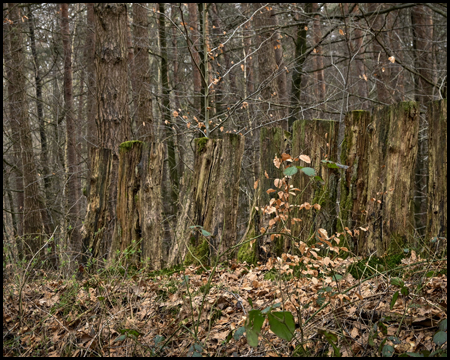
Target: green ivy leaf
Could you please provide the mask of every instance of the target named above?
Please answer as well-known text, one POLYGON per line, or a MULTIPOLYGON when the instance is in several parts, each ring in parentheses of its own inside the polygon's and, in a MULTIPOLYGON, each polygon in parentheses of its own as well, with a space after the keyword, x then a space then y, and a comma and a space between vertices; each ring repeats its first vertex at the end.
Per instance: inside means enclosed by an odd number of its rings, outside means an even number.
POLYGON ((291 176, 295 175, 298 171, 297 167, 293 166, 289 166, 291 167, 286 168, 283 173, 284 173, 285 176, 291 176))
POLYGON ((268 316, 270 328, 277 336, 287 341, 291 340, 294 334, 295 328, 295 324, 293 316, 291 312, 287 311, 277 312, 269 313, 268 316))
POLYGON ((404 287, 401 288, 401 293, 403 296, 407 296, 409 294, 409 290, 408 288, 404 286, 404 287))

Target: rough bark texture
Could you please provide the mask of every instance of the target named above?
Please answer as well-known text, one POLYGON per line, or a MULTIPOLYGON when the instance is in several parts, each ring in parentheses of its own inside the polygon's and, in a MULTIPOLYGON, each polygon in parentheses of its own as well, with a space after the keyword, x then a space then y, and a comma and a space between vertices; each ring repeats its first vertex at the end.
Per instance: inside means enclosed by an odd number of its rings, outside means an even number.
POLYGON ((180 210, 175 235, 176 239, 172 246, 167 265, 172 266, 185 260, 192 262, 199 260, 205 263, 215 261, 211 256, 235 243, 236 239, 236 221, 239 187, 239 180, 244 144, 244 138, 238 135, 226 134, 223 139, 212 139, 204 138, 196 139, 196 156, 193 174, 184 179, 184 186, 180 198, 180 210), (201 226, 213 236, 207 238, 201 235, 201 231, 195 231, 189 226, 201 226))
POLYGON ((144 143, 142 150, 142 155, 138 173, 140 173, 140 189, 138 195, 137 204, 139 215, 139 223, 142 240, 142 250, 141 259, 149 263, 151 268, 156 270, 163 267, 163 261, 168 260, 163 258, 163 245, 162 241, 164 234, 163 222, 162 185, 165 151, 163 143, 144 143))
POLYGON ((440 237, 447 238, 447 143, 447 99, 433 102, 428 106, 428 118, 429 128, 428 132, 429 140, 429 161, 428 202, 427 235, 426 240, 428 241, 434 237, 440 237))
POLYGON ((108 199, 109 189, 111 186, 111 181, 112 151, 109 149, 101 149, 91 148, 90 158, 91 160, 90 184, 89 189, 88 203, 85 220, 82 230, 83 242, 86 249, 90 249, 91 254, 96 258, 101 257, 106 257, 109 243, 105 229, 110 228, 111 215, 109 213, 109 207, 107 203, 108 199))
POLYGON ((377 107, 373 114, 372 123, 367 127, 369 134, 369 142, 367 160, 370 165, 368 173, 367 186, 367 216, 366 221, 370 226, 363 243, 358 246, 363 253, 372 253, 376 250, 379 257, 387 250, 395 251, 401 249, 406 240, 411 240, 414 229, 413 208, 412 194, 414 185, 414 172, 418 146, 418 136, 419 114, 418 104, 414 102, 404 102, 387 107, 377 107))
POLYGON ((94 3, 96 41, 95 62, 97 78, 96 94, 97 102, 97 108, 96 121, 99 138, 98 143, 101 149, 91 149, 91 168, 90 183, 94 188, 90 189, 89 201, 84 228, 83 242, 91 248, 95 257, 107 255, 113 235, 116 219, 117 186, 119 159, 119 144, 130 139, 131 129, 128 108, 127 35, 127 9, 125 3, 94 3))
MULTIPOLYGON (((5 22, 3 26, 3 52, 5 77, 7 85, 9 99, 8 106, 8 116, 3 118, 4 123, 7 121, 10 127, 13 149, 14 171, 14 181, 17 192, 16 197, 17 220, 17 236, 23 236, 23 213, 24 203, 23 180, 23 174, 21 158, 21 149, 19 129, 19 123, 15 117, 16 106, 11 97, 16 90, 13 81, 13 73, 12 73, 14 65, 11 61, 10 42, 10 26, 9 22, 5 22)), ((8 8, 8 4, 3 3, 3 8, 8 8)), ((4 16, 6 19, 7 15, 4 9, 4 16)))
POLYGON ((42 241, 42 230, 41 203, 35 157, 34 156, 28 112, 26 86, 26 77, 24 73, 25 65, 25 59, 23 37, 22 20, 18 4, 13 3, 9 3, 8 7, 11 21, 10 32, 11 67, 10 78, 12 86, 10 88, 10 100, 12 105, 10 114, 11 122, 15 122, 13 129, 17 129, 19 137, 17 140, 21 147, 21 155, 23 175, 24 202, 23 215, 23 232, 26 237, 25 241, 27 245, 24 249, 24 255, 30 257, 41 247, 42 241))
POLYGON ((433 74, 433 24, 432 11, 427 7, 422 5, 420 6, 416 6, 411 9, 411 21, 413 28, 413 44, 415 52, 415 65, 417 70, 420 75, 415 77, 416 89, 416 101, 426 102, 433 99, 433 86, 430 84, 434 83, 433 74))
POLYGON ((312 205, 317 204, 321 205, 320 211, 313 208, 308 210, 304 208, 300 210, 297 208, 293 210, 292 217, 302 219, 302 222, 296 222, 291 226, 292 235, 299 238, 303 241, 310 239, 313 233, 319 228, 325 228, 330 235, 335 227, 336 210, 335 205, 336 198, 337 172, 323 166, 321 161, 325 159, 336 161, 337 155, 336 139, 338 127, 338 122, 318 119, 312 120, 301 120, 294 122, 293 131, 292 149, 291 154, 295 158, 301 155, 305 155, 309 156, 311 160, 310 164, 301 161, 297 164, 301 166, 314 168, 316 174, 323 179, 324 184, 320 184, 317 180, 312 179, 301 171, 293 177, 292 185, 300 190, 292 200, 292 204, 296 205, 300 205, 306 202, 312 205))
POLYGON ((118 156, 119 147, 121 143, 130 139, 131 126, 128 111, 128 85, 127 58, 128 54, 127 43, 127 8, 125 3, 96 3, 94 7, 96 36, 96 56, 95 60, 97 79, 97 115, 96 120, 99 138, 99 146, 112 150, 114 155, 118 156))
MULTIPOLYGON (((301 91, 301 86, 303 69, 303 65, 306 58, 305 53, 307 48, 306 35, 306 19, 304 23, 299 23, 296 30, 295 49, 295 53, 294 57, 295 61, 293 68, 291 95, 291 105, 294 109, 291 111, 288 123, 289 130, 291 131, 293 127, 293 123, 297 120, 298 112, 295 108, 299 105, 300 101, 301 91)), ((296 20, 300 20, 297 16, 296 20)))
POLYGON ((200 115, 202 111, 201 106, 201 99, 202 83, 201 74, 199 69, 201 61, 199 53, 200 45, 200 35, 198 29, 198 13, 197 4, 193 3, 188 3, 189 19, 189 25, 191 32, 189 35, 190 38, 188 42, 192 56, 193 81, 194 89, 194 107, 200 115))
POLYGON ((75 255, 81 253, 82 249, 82 240, 80 231, 79 206, 81 194, 81 185, 79 175, 77 156, 76 150, 77 142, 74 107, 73 102, 72 62, 72 55, 69 26, 68 3, 61 4, 61 29, 63 41, 64 57, 64 108, 66 119, 66 165, 67 179, 66 183, 67 203, 67 211, 68 215, 67 219, 69 231, 69 243, 75 255))
POLYGON ((274 188, 274 180, 283 178, 283 169, 275 167, 273 161, 276 155, 281 160, 281 154, 285 152, 284 129, 277 127, 271 128, 261 128, 260 135, 260 143, 261 153, 259 161, 261 171, 259 175, 257 188, 255 192, 255 199, 250 214, 249 222, 244 236, 241 241, 245 243, 240 248, 238 252, 238 261, 247 261, 247 263, 255 263, 260 257, 266 257, 270 255, 280 255, 285 246, 283 238, 277 238, 273 243, 268 235, 258 238, 256 242, 246 242, 261 234, 261 227, 267 228, 270 220, 274 215, 263 214, 262 208, 268 205, 271 199, 276 197, 276 192, 267 193, 268 189, 274 188), (260 246, 265 246, 268 252, 263 252, 260 246), (267 178, 265 174, 267 171, 267 178))
POLYGON ((151 84, 150 77, 149 43, 148 24, 148 16, 147 3, 139 4, 133 2, 133 21, 134 49, 134 65, 133 74, 135 78, 133 84, 135 88, 133 92, 135 96, 134 101, 137 108, 136 124, 140 141, 153 141, 154 135, 152 113, 152 104, 150 84, 151 84))
POLYGON ((86 63, 87 91, 87 131, 86 135, 88 151, 89 155, 91 147, 96 146, 98 142, 97 128, 95 124, 96 114, 96 83, 95 60, 95 45, 96 41, 95 32, 95 20, 93 4, 91 3, 86 3, 87 11, 87 26, 85 52, 86 63))
MULTIPOLYGON (((257 12, 254 17, 254 26, 257 33, 257 42, 256 47, 261 49, 258 52, 258 59, 259 79, 261 86, 261 98, 262 102, 260 107, 262 112, 261 117, 265 119, 260 122, 273 122, 270 126, 275 126, 275 121, 284 117, 284 110, 279 108, 275 104, 279 104, 280 100, 280 93, 278 83, 276 77, 278 70, 278 66, 276 62, 274 47, 274 42, 276 38, 275 33, 269 26, 276 27, 276 18, 272 14, 269 7, 263 7, 263 9, 257 12)), ((254 2, 253 7, 254 11, 260 8, 263 4, 254 2)), ((283 121, 282 123, 287 129, 287 122, 283 121)))
POLYGON ((140 175, 138 166, 141 160, 142 147, 143 143, 139 141, 124 142, 120 145, 118 174, 117 205, 116 213, 117 219, 111 249, 111 258, 119 253, 119 257, 125 253, 130 254, 126 262, 137 266, 139 259, 139 255, 137 252, 141 238, 141 232, 139 224, 138 205, 138 194, 140 187, 140 175))
POLYGON ((358 253, 358 245, 364 238, 357 234, 363 231, 358 227, 365 227, 363 221, 365 217, 364 213, 366 208, 367 196, 367 181, 368 169, 370 165, 367 158, 367 148, 369 144, 367 131, 367 127, 370 123, 371 119, 370 111, 353 111, 345 116, 345 133, 341 153, 341 161, 343 165, 347 165, 348 169, 339 171, 344 175, 340 181, 340 220, 337 224, 337 230, 344 233, 347 238, 347 243, 354 252, 358 253), (353 238, 347 237, 347 233, 344 232, 346 226, 352 231, 356 229, 353 238))

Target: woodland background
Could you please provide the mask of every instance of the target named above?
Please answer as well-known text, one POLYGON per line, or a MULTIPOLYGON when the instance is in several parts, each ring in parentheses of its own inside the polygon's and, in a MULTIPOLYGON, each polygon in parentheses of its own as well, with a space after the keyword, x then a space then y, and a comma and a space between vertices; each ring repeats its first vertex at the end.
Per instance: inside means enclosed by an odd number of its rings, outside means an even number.
MULTIPOLYGON (((415 193, 417 225, 417 235, 421 236, 426 225, 420 216, 427 212, 427 176, 428 122, 425 117, 429 101, 447 98, 447 30, 445 5, 385 4, 139 4, 97 5, 91 4, 4 4, 3 41, 3 238, 10 250, 21 258, 28 246, 34 253, 41 242, 16 243, 14 239, 53 233, 58 240, 49 251, 54 265, 76 259, 89 247, 88 241, 83 245, 82 225, 85 221, 90 187, 91 148, 110 149, 117 163, 119 144, 130 140, 153 141, 164 144, 163 208, 165 239, 173 235, 171 219, 176 215, 183 176, 193 171, 195 152, 193 139, 201 137, 220 138, 228 132, 246 136, 239 184, 237 237, 244 235, 254 197, 253 185, 260 175, 260 129, 277 126, 291 132, 295 120, 321 118, 338 122, 338 155, 343 141, 345 115, 352 110, 369 110, 378 105, 388 105, 403 101, 416 101, 421 105, 415 193), (66 260, 62 260, 61 252, 71 253, 66 260)), ((110 239, 114 230, 116 195, 112 194, 112 205, 107 220, 110 239)), ((101 255, 106 256, 111 245, 106 245, 101 255)), ((96 232, 102 227, 97 224, 90 231, 96 232)))
POLYGON ((4 355, 202 355, 260 354, 371 356, 427 352, 446 353, 447 135, 447 5, 406 3, 236 3, 232 4, 174 3, 117 3, 55 4, 3 3, 3 207, 4 355))

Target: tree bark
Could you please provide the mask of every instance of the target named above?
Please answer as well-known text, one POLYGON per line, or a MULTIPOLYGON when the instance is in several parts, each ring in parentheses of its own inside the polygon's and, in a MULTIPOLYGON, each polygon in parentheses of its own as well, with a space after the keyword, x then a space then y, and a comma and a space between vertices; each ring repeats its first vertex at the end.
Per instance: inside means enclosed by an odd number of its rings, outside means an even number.
POLYGON ((189 27, 191 32, 190 34, 186 34, 189 38, 187 46, 190 47, 192 56, 191 60, 193 72, 194 98, 194 107, 197 112, 197 116, 202 113, 201 103, 202 81, 200 70, 201 61, 199 53, 200 45, 200 35, 198 29, 198 13, 197 4, 193 3, 188 3, 189 19, 189 27))
POLYGON ((367 178, 370 165, 367 158, 368 154, 369 138, 367 130, 371 120, 370 112, 366 111, 352 111, 345 116, 345 133, 341 153, 341 163, 349 168, 345 170, 340 170, 343 175, 340 181, 341 192, 340 193, 340 213, 337 225, 337 231, 343 233, 347 241, 346 241, 355 254, 360 254, 359 247, 363 242, 365 237, 361 228, 365 228, 367 224, 364 224, 367 199, 367 178), (345 227, 349 228, 353 232, 354 236, 350 238, 346 232, 345 227))
MULTIPOLYGON (((428 165, 429 170, 428 191, 428 202, 427 221, 426 242, 434 237, 447 238, 447 156, 447 99, 433 102, 428 106, 428 112, 427 116, 429 125, 428 133, 429 139, 429 145, 428 152, 429 156, 428 165)), ((436 239, 442 242, 442 239, 436 239)))
POLYGON ((79 211, 79 205, 81 194, 81 186, 79 178, 79 169, 77 161, 77 153, 76 129, 73 102, 72 67, 72 56, 69 25, 68 3, 61 4, 61 29, 63 42, 64 56, 64 108, 66 119, 66 166, 67 164, 66 172, 67 176, 66 187, 67 211, 68 215, 69 243, 74 253, 73 256, 78 253, 82 253, 82 242, 80 230, 79 211))
POLYGON ((214 256, 233 245, 236 239, 237 206, 238 202, 240 169, 244 146, 244 138, 238 135, 226 134, 223 139, 212 139, 204 138, 196 139, 196 156, 193 174, 185 178, 183 191, 180 195, 180 209, 175 233, 176 239, 171 249, 167 266, 170 267, 183 261, 196 262, 198 258, 203 263, 213 263, 214 256), (200 226, 212 235, 211 237, 202 236, 200 229, 194 230, 190 226, 200 226))
POLYGON ((21 146, 21 156, 23 172, 24 203, 23 216, 23 230, 27 246, 21 255, 29 259, 39 250, 42 244, 42 222, 41 211, 42 202, 40 198, 40 194, 38 182, 38 177, 33 149, 28 111, 26 90, 25 61, 24 47, 22 34, 23 30, 21 27, 22 19, 18 5, 14 3, 9 3, 8 5, 11 22, 10 29, 11 72, 11 87, 10 102, 15 105, 11 108, 11 115, 12 122, 16 122, 19 137, 18 141, 21 146))
POLYGON ((358 245, 358 249, 367 254, 371 254, 376 250, 379 257, 386 251, 393 251, 400 250, 407 240, 412 240, 414 232, 413 199, 415 164, 418 146, 419 107, 416 102, 404 102, 387 107, 379 107, 374 110, 372 121, 368 127, 369 145, 367 149, 367 161, 370 165, 368 170, 367 191, 366 223, 370 226, 363 243, 358 245))
POLYGON ((142 250, 141 259, 150 263, 150 268, 156 270, 163 268, 168 259, 165 256, 168 250, 163 242, 164 232, 163 221, 163 197, 162 190, 164 156, 165 158, 164 144, 158 143, 144 143, 141 158, 142 172, 140 180, 140 189, 138 195, 139 224, 141 233, 142 243, 142 250))
MULTIPOLYGON (((263 9, 258 11, 254 17, 254 26, 257 33, 257 40, 256 47, 259 48, 258 55, 258 63, 261 105, 261 116, 265 121, 260 122, 267 122, 269 126, 277 126, 276 123, 284 117, 284 110, 277 106, 280 102, 280 90, 278 84, 277 77, 279 72, 274 49, 275 30, 268 27, 276 27, 276 18, 272 14, 269 7, 263 7, 263 9)), ((254 11, 260 8, 263 4, 254 2, 253 7, 254 11)), ((287 127, 287 122, 283 121, 280 125, 287 127)))
POLYGON ((295 222, 291 227, 291 231, 292 235, 299 238, 304 241, 310 240, 312 235, 320 228, 325 228, 329 235, 335 230, 337 181, 338 178, 337 171, 323 166, 321 161, 327 159, 335 162, 337 158, 337 147, 336 140, 339 124, 337 121, 315 119, 313 120, 299 120, 294 123, 292 137, 292 149, 291 154, 293 158, 303 155, 309 156, 311 160, 310 164, 304 162, 296 163, 301 166, 314 168, 316 174, 323 179, 323 184, 301 172, 293 176, 292 181, 292 185, 301 191, 290 201, 294 205, 300 205, 306 203, 311 205, 311 209, 303 208, 301 210, 294 208, 290 217, 302 219, 302 222, 295 222), (316 203, 321 206, 320 211, 312 207, 316 203))
POLYGON ((133 24, 134 46, 134 67, 133 72, 135 77, 134 84, 135 88, 133 92, 136 95, 134 100, 137 108, 136 121, 139 139, 146 142, 154 141, 154 125, 152 115, 152 103, 150 87, 150 63, 148 49, 149 51, 148 16, 147 3, 139 4, 133 2, 133 24))
POLYGON ((116 219, 117 186, 119 157, 119 145, 123 142, 129 140, 131 135, 131 125, 128 111, 127 30, 127 8, 125 3, 96 3, 94 7, 96 39, 95 63, 97 78, 96 90, 97 106, 96 124, 99 137, 98 142, 100 149, 92 149, 90 184, 98 189, 96 194, 95 189, 90 189, 89 201, 83 233, 84 244, 88 243, 93 252, 94 256, 106 256, 113 236, 116 219), (92 210, 99 212, 91 215, 92 210), (100 161, 109 161, 104 164, 100 161))
POLYGON ((420 76, 415 75, 416 92, 416 100, 424 103, 433 99, 433 93, 434 89, 430 82, 434 84, 433 73, 434 68, 433 63, 432 45, 433 43, 433 22, 431 10, 427 7, 422 5, 411 8, 411 20, 413 31, 413 44, 415 55, 415 67, 420 76))

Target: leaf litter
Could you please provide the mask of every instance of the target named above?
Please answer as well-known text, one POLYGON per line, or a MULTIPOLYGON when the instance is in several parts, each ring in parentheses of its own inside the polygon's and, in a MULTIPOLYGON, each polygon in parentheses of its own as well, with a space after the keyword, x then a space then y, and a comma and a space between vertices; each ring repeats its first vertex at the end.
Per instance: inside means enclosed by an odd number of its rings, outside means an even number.
MULTIPOLYGON (((283 254, 281 258, 269 258, 266 263, 255 266, 230 262, 226 266, 217 268, 212 278, 209 292, 207 285, 212 270, 204 271, 201 266, 191 266, 170 275, 151 276, 143 271, 133 276, 113 276, 85 275, 83 280, 55 280, 40 278, 26 284, 22 291, 22 317, 19 312, 19 286, 14 282, 3 284, 3 318, 4 356, 146 356, 150 355, 169 356, 290 356, 301 347, 311 356, 332 355, 335 346, 343 356, 364 356, 377 354, 378 347, 385 338, 400 339, 399 344, 389 340, 395 355, 422 350, 435 351, 437 346, 433 339, 439 322, 447 317, 447 274, 428 277, 418 275, 425 267, 415 255, 402 261, 404 268, 403 285, 410 290, 407 296, 400 295, 392 308, 391 299, 397 289, 389 280, 389 275, 382 273, 365 280, 357 280, 345 269, 358 259, 321 256, 303 243, 300 247, 305 255, 309 251, 313 256, 304 257, 296 255, 283 254), (296 326, 294 338, 289 342, 278 337, 271 331, 267 318, 263 325, 257 348, 252 348, 241 332, 251 309, 264 309, 279 303, 280 310, 292 312, 296 326)), ((446 260, 439 267, 446 266, 446 260)))

